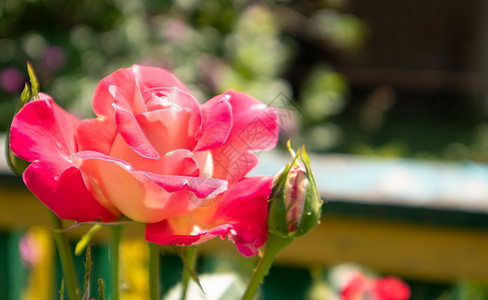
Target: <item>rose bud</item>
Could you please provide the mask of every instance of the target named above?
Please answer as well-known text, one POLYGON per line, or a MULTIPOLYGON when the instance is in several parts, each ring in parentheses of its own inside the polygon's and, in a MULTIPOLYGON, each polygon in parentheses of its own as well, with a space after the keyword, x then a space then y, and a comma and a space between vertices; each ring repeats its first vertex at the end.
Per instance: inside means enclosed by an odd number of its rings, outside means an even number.
POLYGON ((283 237, 295 238, 304 235, 316 226, 319 222, 321 215, 321 207, 323 202, 320 198, 310 165, 309 159, 304 147, 298 149, 295 155, 288 142, 288 147, 293 157, 292 162, 286 166, 284 170, 280 174, 276 176, 273 186, 272 195, 270 199, 268 223, 268 229, 270 233, 283 237))
POLYGON ((283 171, 274 178, 273 185, 269 199, 267 224, 268 228, 268 234, 266 244, 264 248, 260 250, 261 258, 256 268, 246 291, 242 299, 252 299, 264 277, 267 273, 273 262, 277 254, 297 237, 304 235, 316 226, 319 222, 321 215, 321 207, 323 202, 320 198, 312 172, 309 159, 304 146, 298 149, 296 155, 288 142, 288 148, 293 158, 292 162, 286 165, 283 171))

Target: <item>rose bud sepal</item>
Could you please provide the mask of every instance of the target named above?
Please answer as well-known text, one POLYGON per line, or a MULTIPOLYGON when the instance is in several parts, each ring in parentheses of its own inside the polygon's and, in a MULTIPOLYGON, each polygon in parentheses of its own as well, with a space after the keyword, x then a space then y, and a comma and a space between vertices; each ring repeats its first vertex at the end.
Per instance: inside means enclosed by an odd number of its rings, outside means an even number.
MULTIPOLYGON (((30 163, 16 156, 12 151, 10 145, 10 127, 6 137, 6 157, 7 163, 12 172, 20 176, 24 171, 30 164, 30 163)), ((18 113, 23 106, 29 101, 30 101, 32 96, 31 87, 26 82, 24 88, 21 94, 20 100, 15 111, 14 115, 18 113)))
MULTIPOLYGON (((20 100, 18 104, 14 113, 14 117, 29 101, 39 98, 39 83, 37 77, 31 64, 27 61, 27 68, 30 84, 26 83, 22 92, 21 93, 20 100)), ((20 176, 30 164, 30 163, 16 156, 12 151, 10 144, 10 127, 6 136, 6 157, 7 163, 12 172, 20 176)))

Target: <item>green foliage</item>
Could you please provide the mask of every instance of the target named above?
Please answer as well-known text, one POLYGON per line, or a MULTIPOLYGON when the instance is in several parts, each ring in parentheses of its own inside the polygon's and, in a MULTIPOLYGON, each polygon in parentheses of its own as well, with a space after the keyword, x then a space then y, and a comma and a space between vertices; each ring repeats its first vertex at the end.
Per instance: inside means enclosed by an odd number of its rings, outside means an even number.
POLYGON ((104 282, 102 278, 99 278, 98 281, 98 300, 104 300, 105 296, 104 295, 105 286, 104 282))
MULTIPOLYGON (((336 151, 363 154, 383 155, 383 146, 394 143, 410 145, 393 154, 399 156, 411 156, 457 160, 469 159, 481 162, 488 162, 488 151, 483 124, 475 120, 455 122, 443 112, 413 120, 391 117, 395 104, 395 91, 391 87, 379 86, 367 95, 354 95, 347 78, 334 68, 334 63, 347 58, 355 59, 366 55, 365 46, 369 38, 375 34, 362 19, 348 12, 348 1, 274 1, 176 0, 172 1, 134 0, 83 1, 37 0, 24 1, 0 0, 0 73, 14 69, 10 88, 0 84, 0 129, 7 129, 16 101, 29 74, 24 69, 25 61, 30 61, 38 73, 43 92, 50 94, 60 105, 81 117, 92 117, 91 101, 94 89, 100 79, 117 69, 135 64, 148 64, 166 68, 175 73, 199 100, 203 101, 230 88, 243 91, 268 104, 286 109, 297 107, 294 117, 284 119, 281 128, 282 135, 304 144, 312 151, 336 151), (419 137, 418 128, 428 128, 445 131, 441 134, 424 132, 425 138, 419 137), (278 95, 284 95, 280 103, 275 101, 278 95)), ((34 95, 39 91, 36 79, 33 85, 34 95)), ((390 156, 395 151, 386 151, 390 156)))
MULTIPOLYGON (((27 62, 27 66, 28 74, 31 85, 31 95, 33 99, 37 99, 38 97, 39 89, 39 85, 37 77, 34 71, 34 70, 29 62, 27 62)), ((21 96, 21 103, 25 104, 25 100, 24 98, 23 100, 21 96)))
POLYGON ((464 280, 459 282, 452 288, 452 292, 444 294, 444 298, 455 300, 477 300, 488 299, 488 286, 485 284, 471 280, 464 280))
POLYGON ((25 85, 20 97, 20 100, 16 110, 17 113, 30 99, 32 94, 31 93, 31 89, 29 84, 27 83, 25 83, 25 85))
POLYGON ((60 295, 59 300, 63 300, 64 298, 64 279, 62 279, 61 282, 61 286, 59 292, 60 295))
POLYGON ((184 277, 182 282, 185 286, 184 289, 188 288, 187 287, 189 278, 191 278, 196 284, 202 293, 205 295, 205 292, 200 282, 198 275, 195 271, 194 266, 195 268, 195 261, 196 257, 195 256, 197 250, 195 246, 188 246, 184 247, 180 246, 174 246, 173 244, 172 248, 175 249, 183 264, 184 268, 184 277))
MULTIPOLYGON (((293 102, 293 83, 284 76, 293 66, 293 59, 297 53, 297 40, 288 34, 290 24, 284 24, 281 11, 291 11, 278 2, 259 3, 247 0, 235 1, 217 1, 213 0, 160 2, 156 1, 117 0, 103 1, 86 0, 66 3, 60 0, 37 0, 20 3, 12 0, 2 0, 4 9, 0 21, 0 32, 4 38, 0 40, 0 68, 11 67, 17 68, 28 59, 39 73, 44 92, 52 95, 56 102, 82 116, 91 116, 91 98, 97 82, 104 76, 121 67, 137 63, 159 66, 172 70, 201 101, 230 88, 243 91, 269 104, 279 94, 286 95, 287 103, 293 102)), ((348 89, 335 90, 328 82, 327 87, 310 88, 303 96, 296 92, 298 100, 308 107, 312 99, 324 100, 336 106, 338 112, 344 104, 337 105, 336 98, 327 96, 331 89, 340 94, 348 89)), ((16 95, 0 89, 0 107, 10 105, 10 99, 16 95)), ((314 110, 314 119, 323 122, 328 111, 314 110)), ((332 41, 329 33, 317 31, 318 38, 332 41)), ((38 82, 34 79, 31 83, 35 96, 38 91, 38 82)), ((321 27, 320 22, 310 22, 317 28, 321 27)), ((357 37, 360 31, 354 29, 346 32, 356 32, 357 37)), ((4 117, 3 126, 7 127, 8 121, 4 117)), ((315 12, 326 7, 318 5, 315 12)), ((337 80, 330 77, 326 81, 337 80)), ((338 18, 335 23, 342 23, 338 18)), ((308 77, 308 71, 303 74, 308 77)))
POLYGON ((0 73, 13 68, 22 75, 10 88, 0 85, 0 129, 7 129, 17 99, 29 74, 23 66, 29 60, 39 75, 39 81, 33 77, 29 85, 34 96, 39 92, 38 85, 58 103, 80 117, 92 117, 91 100, 95 86, 102 77, 121 67, 127 67, 133 64, 147 64, 167 68, 176 74, 199 100, 203 101, 230 88, 243 91, 266 103, 289 111, 296 106, 295 117, 284 119, 281 128, 282 135, 308 147, 312 151, 337 151, 369 155, 410 156, 456 160, 469 159, 482 162, 488 161, 488 154, 483 125, 477 121, 456 123, 443 112, 412 121, 410 117, 402 119, 392 117, 396 92, 390 87, 380 86, 366 95, 354 95, 345 76, 336 70, 333 63, 344 58, 356 58, 368 53, 363 51, 368 38, 374 34, 360 18, 348 12, 348 1, 285 1, 267 1, 181 0, 167 1, 111 0, 107 1, 85 0, 66 3, 60 0, 34 0, 28 1, 0 0, 0 73), (426 126, 435 132, 421 140, 417 132, 426 126), (437 120, 438 128, 434 128, 433 118, 443 117, 450 121, 437 120), (284 95, 280 103, 275 101, 278 95, 284 95), (393 144, 405 145, 409 147, 389 147, 393 144), (443 129, 446 133, 436 134, 443 129), (446 126, 454 130, 445 130, 446 126))
POLYGON ((75 255, 80 255, 85 248, 89 245, 94 234, 99 231, 102 227, 102 225, 98 224, 94 224, 87 233, 82 236, 82 237, 77 243, 75 247, 75 255))
POLYGON ((86 300, 90 299, 90 275, 92 270, 93 264, 93 262, 91 256, 91 245, 87 245, 86 256, 86 260, 84 264, 85 268, 84 282, 82 292, 82 300, 86 300))

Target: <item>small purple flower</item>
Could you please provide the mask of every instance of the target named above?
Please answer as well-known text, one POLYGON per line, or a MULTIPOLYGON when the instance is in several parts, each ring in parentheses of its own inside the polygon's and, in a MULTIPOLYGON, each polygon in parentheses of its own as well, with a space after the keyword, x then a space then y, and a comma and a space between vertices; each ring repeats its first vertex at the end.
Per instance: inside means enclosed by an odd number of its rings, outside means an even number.
POLYGON ((22 90, 25 80, 24 74, 22 72, 15 68, 12 67, 10 68, 3 69, 0 75, 0 83, 3 89, 7 92, 13 94, 19 93, 22 90))
POLYGON ((66 62, 66 53, 64 49, 58 46, 49 46, 44 53, 43 57, 43 61, 49 69, 53 70, 57 70, 64 66, 66 62))

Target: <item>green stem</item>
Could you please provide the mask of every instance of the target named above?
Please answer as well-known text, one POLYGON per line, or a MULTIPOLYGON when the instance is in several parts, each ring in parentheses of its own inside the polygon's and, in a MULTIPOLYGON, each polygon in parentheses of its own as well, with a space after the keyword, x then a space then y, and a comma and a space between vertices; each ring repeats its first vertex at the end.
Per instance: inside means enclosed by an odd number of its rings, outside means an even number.
POLYGON ((112 288, 112 300, 119 300, 120 294, 120 274, 119 270, 120 258, 120 243, 122 232, 122 226, 118 225, 110 226, 111 232, 111 244, 110 251, 112 274, 111 282, 112 288))
POLYGON ((290 238, 284 238, 269 234, 267 242, 265 246, 264 255, 260 260, 252 276, 245 293, 242 298, 242 300, 252 300, 255 294, 269 270, 275 258, 279 251, 290 243, 294 239, 290 238))
POLYGON ((72 257, 69 245, 65 235, 62 231, 64 229, 61 221, 52 211, 48 210, 48 213, 53 231, 54 238, 55 242, 59 255, 61 263, 63 273, 64 277, 63 278, 66 285, 66 289, 68 296, 70 300, 80 300, 78 292, 77 281, 72 257))
POLYGON ((182 291, 181 295, 180 300, 184 300, 186 299, 189 282, 191 276, 190 271, 194 271, 195 266, 197 259, 197 247, 188 246, 187 248, 186 246, 185 257, 187 268, 184 268, 183 272, 182 281, 182 291))
POLYGON ((160 291, 159 266, 160 246, 156 244, 148 242, 149 252, 148 270, 149 282, 149 292, 151 300, 160 300, 160 291))
POLYGON ((102 225, 98 224, 94 225, 93 225, 91 229, 84 235, 82 237, 78 242, 75 247, 75 255, 80 255, 82 252, 88 245, 91 241, 93 237, 102 227, 102 225))

